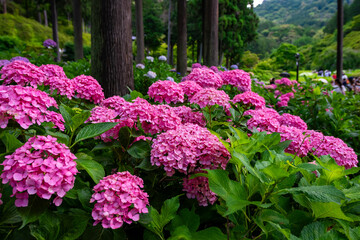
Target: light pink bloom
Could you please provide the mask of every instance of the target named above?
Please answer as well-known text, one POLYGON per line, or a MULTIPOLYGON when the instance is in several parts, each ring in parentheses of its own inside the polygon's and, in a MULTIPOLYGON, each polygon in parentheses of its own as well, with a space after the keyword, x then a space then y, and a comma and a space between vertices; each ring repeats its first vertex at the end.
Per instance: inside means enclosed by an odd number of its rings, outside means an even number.
POLYGON ((209 187, 208 178, 204 177, 196 177, 192 179, 189 177, 183 179, 183 191, 187 192, 186 193, 186 196, 190 199, 194 199, 196 198, 200 206, 208 206, 208 202, 212 205, 214 204, 217 199, 216 194, 211 191, 209 187))
POLYGON ((180 86, 176 83, 168 80, 163 81, 159 80, 151 85, 149 88, 148 93, 149 97, 155 101, 160 103, 165 102, 168 104, 173 103, 184 102, 184 92, 180 86))
POLYGON ((241 92, 251 91, 251 81, 250 74, 242 70, 236 69, 235 70, 225 71, 220 73, 220 75, 223 81, 223 85, 231 85, 237 87, 241 92))
POLYGON ((95 103, 96 104, 100 103, 105 97, 104 96, 103 90, 101 86, 98 82, 97 80, 90 76, 81 75, 71 80, 76 93, 76 97, 79 98, 88 100, 95 103))
POLYGON ((256 108, 254 109, 259 109, 265 107, 265 99, 254 92, 249 91, 244 93, 236 95, 233 99, 232 102, 235 103, 239 103, 239 102, 247 106, 253 106, 256 108))
POLYGON ((212 70, 207 68, 194 68, 190 74, 186 77, 186 81, 193 81, 197 83, 202 87, 207 88, 219 88, 223 85, 223 81, 219 75, 212 70))

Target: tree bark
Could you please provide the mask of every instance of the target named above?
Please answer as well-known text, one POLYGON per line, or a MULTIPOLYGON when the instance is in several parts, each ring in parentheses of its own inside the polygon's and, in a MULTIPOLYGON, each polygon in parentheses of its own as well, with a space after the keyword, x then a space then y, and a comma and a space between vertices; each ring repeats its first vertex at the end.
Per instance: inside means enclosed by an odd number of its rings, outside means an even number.
POLYGON ((169 51, 168 64, 172 66, 174 65, 174 62, 173 59, 174 61, 173 52, 174 45, 171 43, 170 42, 169 51))
POLYGON ((83 48, 82 29, 82 19, 81 4, 81 0, 74 0, 72 1, 73 7, 73 18, 74 38, 74 44, 75 60, 80 59, 82 59, 84 57, 83 52, 83 48))
POLYGON ((187 69, 187 27, 186 4, 186 0, 178 0, 178 36, 177 57, 177 71, 182 75, 180 76, 185 76, 187 69))
POLYGON ((7 12, 7 0, 3 0, 3 13, 6 14, 7 12))
POLYGON ((172 53, 173 49, 172 49, 173 47, 171 43, 171 6, 172 0, 169 0, 168 18, 168 31, 167 35, 168 41, 167 46, 168 44, 167 59, 168 64, 172 65, 173 63, 172 59, 170 62, 170 58, 172 58, 172 53))
POLYGON ((136 61, 137 63, 141 63, 143 62, 145 57, 144 52, 145 52, 144 39, 144 33, 143 14, 143 1, 141 0, 137 0, 135 1, 136 13, 136 34, 137 50, 136 61))
POLYGON ((47 28, 48 26, 48 20, 47 16, 47 12, 44 8, 44 24, 47 28))
POLYGON ((337 2, 338 6, 338 10, 337 27, 337 79, 342 83, 343 62, 343 2, 342 0, 338 0, 337 2))
POLYGON ((219 4, 218 0, 205 0, 204 5, 205 5, 204 14, 204 65, 211 66, 218 66, 219 55, 218 50, 219 46, 218 33, 218 28, 219 8, 219 4))
POLYGON ((56 5, 56 1, 54 0, 50 0, 51 9, 52 13, 52 26, 53 40, 57 43, 56 48, 56 55, 55 62, 60 62, 59 42, 58 31, 57 14, 56 5))
POLYGON ((91 69, 92 76, 98 80, 102 86, 106 97, 110 97, 114 95, 118 95, 123 96, 129 92, 127 88, 133 89, 134 87, 132 57, 132 49, 131 14, 131 0, 114 1, 112 0, 92 0, 91 29, 91 48, 92 52, 91 69))

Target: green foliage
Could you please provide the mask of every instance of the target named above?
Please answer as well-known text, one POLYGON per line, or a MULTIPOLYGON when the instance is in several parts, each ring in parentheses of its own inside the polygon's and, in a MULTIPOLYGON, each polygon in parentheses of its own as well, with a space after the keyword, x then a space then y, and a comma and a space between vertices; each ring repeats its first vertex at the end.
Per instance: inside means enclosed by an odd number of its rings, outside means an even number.
MULTIPOLYGON (((279 48, 275 50, 275 51, 271 56, 274 60, 274 65, 278 67, 277 68, 282 70, 284 71, 295 70, 296 68, 296 63, 295 54, 298 53, 297 47, 291 44, 283 43, 279 48)), ((305 58, 302 56, 300 56, 300 61, 301 61, 305 58)))

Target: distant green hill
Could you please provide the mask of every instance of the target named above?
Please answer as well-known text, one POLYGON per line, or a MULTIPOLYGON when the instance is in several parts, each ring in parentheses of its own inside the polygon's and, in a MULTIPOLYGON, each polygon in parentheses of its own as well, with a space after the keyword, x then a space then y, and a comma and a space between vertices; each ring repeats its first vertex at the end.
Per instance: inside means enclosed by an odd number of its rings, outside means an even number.
MULTIPOLYGON (((325 26, 327 22, 333 15, 337 10, 337 0, 264 0, 264 2, 260 5, 255 8, 255 11, 258 16, 274 22, 280 24, 290 24, 299 25, 305 27, 321 28, 321 27, 325 26)), ((344 0, 344 3, 351 4, 354 0, 344 0)))

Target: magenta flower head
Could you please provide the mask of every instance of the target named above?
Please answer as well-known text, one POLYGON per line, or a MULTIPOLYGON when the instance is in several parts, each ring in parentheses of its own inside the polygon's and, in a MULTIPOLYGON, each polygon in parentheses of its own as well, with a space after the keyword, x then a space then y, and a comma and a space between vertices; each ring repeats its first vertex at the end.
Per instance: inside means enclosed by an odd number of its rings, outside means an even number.
POLYGON ((13 193, 16 197, 15 205, 18 207, 24 207, 28 206, 28 199, 29 195, 36 195, 44 199, 49 199, 54 195, 53 203, 58 206, 62 203, 62 199, 69 190, 73 188, 76 175, 78 171, 76 168, 75 155, 71 153, 68 147, 64 144, 58 143, 56 138, 49 136, 33 136, 24 145, 16 150, 13 154, 6 156, 3 163, 4 169, 1 176, 3 184, 9 183, 13 188, 13 193))
POLYGON ((232 102, 235 103, 241 103, 249 107, 253 106, 255 109, 259 109, 265 107, 265 99, 256 93, 254 92, 249 91, 244 93, 236 95, 233 99, 232 102))
POLYGON ((192 65, 192 69, 198 68, 202 68, 202 65, 199 63, 195 63, 193 64, 192 65))
POLYGON ((47 48, 52 48, 57 46, 57 44, 54 40, 50 39, 48 39, 43 42, 43 46, 47 48))
POLYGON ((68 96, 67 97, 68 99, 72 99, 72 96, 73 98, 75 94, 75 90, 71 80, 66 77, 58 77, 54 76, 56 77, 50 77, 45 80, 44 83, 45 86, 49 86, 49 87, 52 92, 56 90, 58 95, 68 96))
POLYGON ((252 117, 248 120, 247 125, 249 129, 249 130, 253 130, 253 128, 255 128, 259 131, 277 132, 277 131, 280 126, 278 119, 280 116, 274 109, 268 108, 261 108, 263 109, 252 110, 248 110, 243 114, 245 115, 249 115, 252 117))
POLYGON ((236 69, 235 70, 225 71, 220 73, 220 75, 223 81, 223 85, 231 85, 237 87, 239 91, 245 92, 247 91, 251 91, 251 81, 250 74, 242 70, 236 69))
POLYGON ((76 93, 76 97, 83 99, 85 99, 95 103, 96 104, 100 103, 105 97, 104 96, 103 90, 101 86, 98 82, 97 80, 90 76, 82 75, 81 75, 71 80, 74 87, 76 93))
POLYGON ((20 124, 21 128, 27 129, 30 125, 35 124, 41 125, 42 122, 52 122, 55 126, 61 130, 65 130, 64 124, 64 120, 62 116, 58 113, 48 110, 49 107, 58 107, 56 101, 45 93, 39 90, 29 87, 23 87, 16 85, 5 86, 1 85, 0 88, 0 128, 6 128, 9 119, 13 119, 20 124))
POLYGON ((115 174, 104 177, 93 189, 94 193, 90 201, 95 203, 92 213, 92 216, 95 221, 94 226, 101 222, 103 228, 109 228, 116 229, 121 227, 125 223, 130 224, 134 221, 138 221, 141 213, 148 213, 147 205, 149 205, 148 196, 141 188, 143 188, 143 180, 136 176, 132 175, 127 171, 125 172, 118 172, 115 174))
POLYGON ((5 60, 0 60, 0 68, 9 64, 11 62, 9 60, 3 59, 5 60))
POLYGON ((163 81, 159 80, 151 85, 148 90, 148 94, 151 99, 154 99, 155 102, 159 102, 160 103, 165 102, 168 104, 173 103, 184 102, 184 92, 180 86, 176 83, 168 80, 163 81))
POLYGON ((193 81, 184 81, 178 84, 182 89, 184 92, 184 93, 188 98, 189 99, 196 93, 202 89, 202 87, 197 83, 193 81))
POLYGON ((300 117, 296 116, 287 113, 283 113, 278 119, 281 125, 290 127, 294 127, 304 131, 307 130, 307 125, 300 117))
POLYGON ((175 113, 180 117, 182 125, 183 124, 190 123, 198 125, 202 127, 205 127, 206 125, 206 120, 202 112, 194 112, 190 107, 182 106, 178 106, 180 107, 176 107, 172 108, 175 113))
POLYGON ((194 68, 190 74, 186 77, 186 81, 193 81, 197 83, 202 87, 207 88, 219 88, 223 85, 223 81, 219 75, 212 70, 207 68, 194 68))
POLYGON ((29 86, 29 85, 36 88, 37 86, 42 84, 46 78, 46 76, 44 72, 38 67, 30 63, 29 63, 22 61, 15 61, 8 64, 2 68, 0 72, 1 76, 0 80, 4 80, 4 84, 7 85, 12 84, 10 83, 15 83, 22 86, 29 86))
POLYGON ((205 169, 215 169, 219 167, 225 169, 226 165, 230 158, 230 154, 216 136, 211 134, 210 131, 205 128, 192 124, 188 124, 184 125, 180 125, 174 130, 170 130, 157 136, 157 138, 153 141, 151 153, 151 164, 159 167, 164 166, 167 176, 172 176, 175 172, 175 170, 185 174, 192 173, 198 170, 205 169))
POLYGON ((113 96, 103 100, 100 105, 101 106, 102 106, 115 110, 115 111, 118 115, 122 115, 124 109, 128 108, 131 103, 128 102, 123 98, 119 96, 113 96))
POLYGON ((67 78, 67 77, 61 66, 50 64, 45 64, 47 65, 42 65, 39 67, 45 74, 48 78, 52 77, 67 78))
POLYGON ((217 90, 213 88, 204 88, 198 92, 190 99, 190 103, 194 103, 199 105, 201 109, 207 106, 218 105, 224 107, 225 111, 229 110, 230 108, 230 103, 229 105, 230 97, 222 90, 217 90))
POLYGON ((306 135, 306 131, 304 131, 294 127, 281 126, 278 130, 281 136, 281 141, 291 140, 292 142, 291 143, 285 151, 286 152, 293 154, 297 154, 298 156, 303 157, 307 155, 311 148, 309 136, 306 135))
POLYGON ((291 80, 287 78, 283 78, 279 80, 275 80, 275 84, 288 86, 292 86, 292 84, 293 84, 291 80))
POLYGON ((18 61, 22 61, 28 63, 30 63, 29 59, 25 57, 19 56, 15 56, 17 57, 13 57, 10 61, 11 62, 18 61))
POLYGON ((212 206, 213 205, 217 199, 216 194, 211 191, 209 187, 208 178, 204 177, 200 176, 202 177, 196 177, 192 179, 189 177, 183 179, 183 191, 187 192, 186 193, 186 196, 190 199, 194 199, 196 198, 199 204, 199 206, 208 206, 209 202, 212 206))

